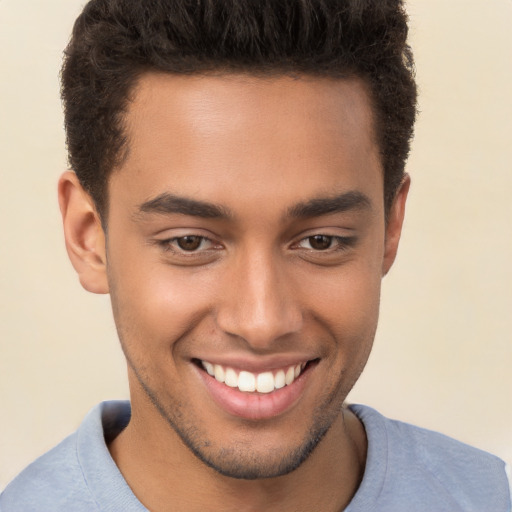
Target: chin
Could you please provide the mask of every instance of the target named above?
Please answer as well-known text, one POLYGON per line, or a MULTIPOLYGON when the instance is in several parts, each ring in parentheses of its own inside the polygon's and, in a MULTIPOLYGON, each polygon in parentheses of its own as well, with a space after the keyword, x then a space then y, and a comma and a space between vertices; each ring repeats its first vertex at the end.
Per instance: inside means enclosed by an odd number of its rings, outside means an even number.
POLYGON ((218 473, 229 478, 251 480, 271 478, 287 475, 301 466, 311 455, 329 429, 330 425, 323 425, 307 435, 303 442, 296 447, 286 448, 280 450, 270 449, 264 453, 246 444, 233 444, 228 448, 222 448, 215 450, 204 447, 205 443, 196 443, 185 434, 178 433, 181 438, 198 459, 218 473))

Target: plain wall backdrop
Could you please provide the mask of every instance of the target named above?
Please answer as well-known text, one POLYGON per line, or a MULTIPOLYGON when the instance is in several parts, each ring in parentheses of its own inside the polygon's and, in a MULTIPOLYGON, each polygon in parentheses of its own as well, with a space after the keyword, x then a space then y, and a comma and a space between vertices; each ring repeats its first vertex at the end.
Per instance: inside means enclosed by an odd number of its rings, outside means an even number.
MULTIPOLYGON (((413 181, 399 257, 383 285, 381 320, 373 353, 363 376, 348 399, 376 407, 386 415, 437 430, 512 460, 512 0, 411 0, 407 2, 420 92, 420 113, 408 169, 413 181)), ((65 253, 56 196, 56 182, 66 163, 58 78, 62 52, 84 0, 0 0, 0 489, 29 462, 75 430, 88 409, 100 400, 128 397, 124 359, 117 340, 107 296, 94 296, 82 290, 65 253)))

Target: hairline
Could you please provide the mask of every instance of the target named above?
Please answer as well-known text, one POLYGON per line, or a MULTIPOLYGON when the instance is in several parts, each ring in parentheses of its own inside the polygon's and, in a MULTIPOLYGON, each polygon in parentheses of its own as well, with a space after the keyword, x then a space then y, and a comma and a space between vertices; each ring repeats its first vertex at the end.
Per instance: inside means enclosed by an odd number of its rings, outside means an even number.
MULTIPOLYGON (((103 227, 106 233, 108 224, 107 220, 109 211, 110 201, 109 189, 112 175, 121 171, 130 153, 130 137, 126 124, 126 118, 130 104, 136 101, 137 95, 141 82, 145 77, 153 75, 199 78, 216 77, 223 78, 247 76, 253 78, 270 80, 284 77, 288 77, 295 80, 321 80, 350 82, 351 81, 359 83, 364 89, 371 114, 371 139, 377 148, 383 180, 383 194, 386 195, 384 160, 378 130, 378 111, 371 85, 371 81, 356 71, 340 70, 337 77, 334 69, 324 72, 302 71, 292 68, 275 66, 266 68, 257 66, 237 67, 218 66, 210 69, 196 70, 189 73, 182 72, 166 71, 154 68, 142 69, 135 73, 132 83, 127 91, 125 108, 120 117, 119 125, 123 139, 123 143, 119 150, 119 155, 114 165, 108 170, 101 200, 101 208, 92 197, 103 227)), ((384 197, 386 220, 389 208, 384 197)))

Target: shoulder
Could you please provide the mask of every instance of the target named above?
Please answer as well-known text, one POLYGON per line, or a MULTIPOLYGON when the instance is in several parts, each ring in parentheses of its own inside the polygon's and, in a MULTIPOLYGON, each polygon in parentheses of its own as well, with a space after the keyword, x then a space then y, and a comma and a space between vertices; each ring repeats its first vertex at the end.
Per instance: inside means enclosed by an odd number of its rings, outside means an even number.
POLYGON ((129 402, 105 402, 94 407, 87 415, 77 431, 68 437, 55 447, 32 463, 13 480, 0 495, 0 512, 61 512, 73 510, 75 512, 92 512, 100 510, 98 503, 107 498, 130 496, 129 490, 109 454, 105 437, 114 435, 127 424, 130 412, 129 402))
POLYGON ((368 439, 367 476, 376 478, 380 485, 379 500, 382 502, 400 499, 410 504, 423 502, 431 506, 435 504, 436 510, 465 511, 475 511, 488 510, 510 512, 510 490, 506 475, 504 462, 493 455, 460 442, 442 434, 384 417, 376 411, 366 406, 355 405, 350 407, 363 423, 368 439))
POLYGON ((48 511, 64 510, 65 504, 85 502, 91 512, 97 510, 89 495, 81 469, 76 450, 76 433, 74 433, 54 448, 36 460, 18 475, 6 488, 0 496, 0 508, 2 512, 48 511))

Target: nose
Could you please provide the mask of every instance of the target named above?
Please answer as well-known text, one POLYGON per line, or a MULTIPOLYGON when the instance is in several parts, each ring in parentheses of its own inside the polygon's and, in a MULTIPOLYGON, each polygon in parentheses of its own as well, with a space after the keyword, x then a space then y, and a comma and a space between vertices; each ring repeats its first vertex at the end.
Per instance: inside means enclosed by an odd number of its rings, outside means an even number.
POLYGON ((241 257, 239 261, 230 266, 230 271, 227 277, 222 295, 217 311, 217 324, 224 332, 242 339, 255 351, 263 351, 273 349, 276 341, 301 330, 303 322, 303 317, 300 305, 293 284, 293 280, 278 258, 271 255, 253 255, 249 257, 241 257))

